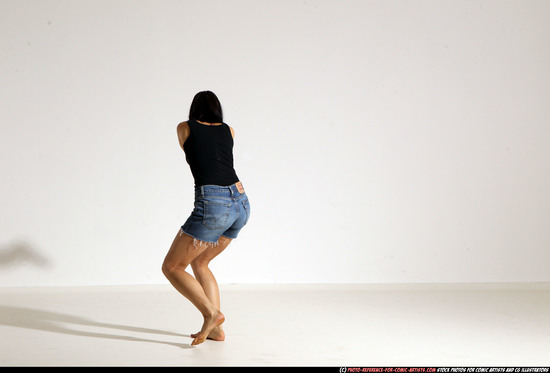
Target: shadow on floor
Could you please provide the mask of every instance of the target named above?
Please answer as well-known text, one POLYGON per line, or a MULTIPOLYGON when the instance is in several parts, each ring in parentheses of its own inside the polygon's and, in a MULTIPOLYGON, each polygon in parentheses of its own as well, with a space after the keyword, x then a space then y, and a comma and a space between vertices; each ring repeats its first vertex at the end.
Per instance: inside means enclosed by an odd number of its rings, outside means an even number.
POLYGON ((82 326, 104 328, 120 331, 135 332, 160 335, 191 338, 190 335, 179 334, 165 331, 131 326, 103 323, 91 320, 78 316, 49 311, 32 309, 5 305, 0 305, 0 325, 5 325, 15 327, 87 337, 124 340, 125 341, 147 342, 164 344, 186 349, 194 347, 189 344, 169 342, 123 335, 79 330, 68 327, 67 324, 82 326))

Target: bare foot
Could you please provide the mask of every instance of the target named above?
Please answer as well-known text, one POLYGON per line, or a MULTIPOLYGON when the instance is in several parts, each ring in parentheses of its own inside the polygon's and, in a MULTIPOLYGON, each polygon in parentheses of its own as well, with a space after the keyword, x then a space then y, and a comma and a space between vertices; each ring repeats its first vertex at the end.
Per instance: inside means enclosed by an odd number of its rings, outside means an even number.
POLYGON ((193 335, 194 339, 190 345, 197 345, 204 342, 207 338, 212 330, 217 326, 221 325, 225 320, 225 318, 221 311, 217 311, 216 313, 209 317, 205 318, 201 331, 193 335))
MULTIPOLYGON (((223 330, 221 325, 217 325, 219 326, 214 327, 210 333, 208 334, 207 339, 213 340, 216 341, 224 341, 225 339, 225 335, 224 330, 223 330)), ((191 338, 196 338, 199 334, 200 333, 198 333, 191 334, 191 338)))

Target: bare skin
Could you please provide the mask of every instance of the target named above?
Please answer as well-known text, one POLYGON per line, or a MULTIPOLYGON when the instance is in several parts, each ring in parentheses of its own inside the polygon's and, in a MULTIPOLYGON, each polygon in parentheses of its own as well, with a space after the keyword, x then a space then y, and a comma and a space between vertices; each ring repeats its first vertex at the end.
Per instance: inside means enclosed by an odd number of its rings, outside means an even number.
MULTIPOLYGON (((231 241, 232 240, 223 236, 218 241, 218 245, 213 247, 208 248, 190 263, 195 277, 202 287, 209 300, 220 310, 220 301, 219 288, 216 280, 208 265, 212 259, 213 259, 227 248, 231 241)), ((218 341, 223 341, 225 338, 225 334, 221 325, 218 325, 213 328, 206 338, 218 341)), ((201 332, 190 335, 194 338, 198 337, 201 332)))
MULTIPOLYGON (((162 268, 163 272, 172 285, 200 311, 204 320, 201 330, 193 335, 192 345, 197 345, 204 342, 213 330, 224 322, 225 318, 219 308, 219 289, 214 277, 208 268, 209 261, 223 251, 231 241, 230 239, 220 240, 219 245, 215 247, 204 245, 195 245, 194 239, 180 230, 177 234, 165 259, 162 268), (187 273, 186 269, 190 263, 197 270, 196 275, 200 280, 187 273), (208 297, 207 292, 211 295, 212 300, 208 297)), ((217 329, 212 336, 219 339, 221 329, 217 329)))
MULTIPOLYGON (((222 252, 230 244, 231 239, 221 236, 216 245, 196 245, 193 238, 179 230, 163 263, 162 271, 173 286, 193 304, 202 313, 204 321, 200 331, 191 335, 194 339, 191 344, 196 345, 204 342, 207 338, 222 342, 225 338, 225 334, 221 325, 226 319, 220 309, 220 300, 218 284, 208 265, 210 261, 222 252), (191 265, 195 277, 186 272, 186 268, 191 265)), ((184 144, 190 133, 188 123, 183 121, 177 128, 178 140, 183 151, 184 144)), ((221 123, 213 123, 199 122, 205 125, 221 125, 221 123)), ((239 192, 243 187, 239 181, 238 186, 239 192)), ((230 127, 231 133, 234 138, 234 130, 230 127)))

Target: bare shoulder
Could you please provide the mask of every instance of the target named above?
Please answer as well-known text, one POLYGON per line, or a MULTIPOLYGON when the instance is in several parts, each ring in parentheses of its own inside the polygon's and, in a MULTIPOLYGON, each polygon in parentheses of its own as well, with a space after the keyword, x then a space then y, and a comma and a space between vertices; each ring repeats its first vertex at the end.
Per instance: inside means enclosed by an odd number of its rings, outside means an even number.
POLYGON ((228 125, 229 128, 231 132, 231 134, 233 138, 235 137, 235 133, 234 129, 230 126, 228 125))
POLYGON ((179 137, 186 137, 188 136, 190 131, 189 126, 187 121, 186 121, 178 124, 177 128, 177 132, 179 137))
POLYGON ((190 131, 187 121, 178 124, 177 128, 177 132, 178 138, 180 145, 183 150, 183 145, 185 142, 185 140, 189 137, 190 131))
POLYGON ((189 132, 189 126, 187 121, 186 121, 178 124, 177 128, 177 132, 189 132))

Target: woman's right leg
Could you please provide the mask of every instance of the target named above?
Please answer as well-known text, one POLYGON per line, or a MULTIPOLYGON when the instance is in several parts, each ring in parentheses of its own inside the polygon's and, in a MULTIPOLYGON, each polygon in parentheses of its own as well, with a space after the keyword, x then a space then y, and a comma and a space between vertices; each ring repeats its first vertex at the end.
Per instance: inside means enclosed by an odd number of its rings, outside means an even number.
MULTIPOLYGON (((219 288, 216 280, 208 265, 215 257, 225 250, 232 240, 221 235, 217 246, 209 247, 194 259, 190 264, 193 270, 195 277, 202 287, 209 300, 220 310, 220 301, 219 288)), ((225 335, 222 326, 218 325, 209 333, 208 338, 211 339, 221 341, 225 339, 225 335)), ((192 334, 193 338, 196 334, 192 334)))

